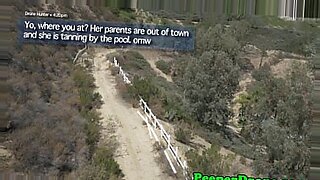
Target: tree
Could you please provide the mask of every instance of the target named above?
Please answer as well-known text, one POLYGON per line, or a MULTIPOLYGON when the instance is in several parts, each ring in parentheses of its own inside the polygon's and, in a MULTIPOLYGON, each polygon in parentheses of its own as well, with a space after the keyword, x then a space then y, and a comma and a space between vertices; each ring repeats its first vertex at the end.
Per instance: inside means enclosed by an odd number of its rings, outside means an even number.
POLYGON ((239 67, 234 65, 232 59, 225 53, 221 51, 213 51, 204 52, 202 56, 198 59, 194 59, 189 63, 183 78, 183 87, 187 101, 187 106, 191 115, 203 124, 211 128, 218 125, 226 125, 228 120, 231 116, 231 112, 228 106, 238 85, 239 67))
POLYGON ((197 33, 197 54, 201 56, 204 52, 213 50, 218 51, 222 51, 228 53, 231 58, 234 59, 239 52, 239 50, 242 48, 234 35, 233 31, 229 30, 225 30, 222 24, 216 24, 215 26, 211 26, 208 28, 199 28, 199 29, 197 33))
POLYGON ((273 76, 267 67, 261 69, 259 73, 255 73, 255 77, 256 81, 248 91, 247 100, 242 105, 243 110, 242 115, 245 120, 245 124, 242 132, 252 143, 256 153, 254 163, 255 170, 257 174, 269 175, 274 178, 285 178, 306 179, 308 173, 310 153, 308 149, 307 141, 309 136, 310 130, 311 115, 310 96, 312 88, 312 83, 308 74, 310 71, 307 64, 299 63, 294 62, 287 76, 283 78, 273 76))

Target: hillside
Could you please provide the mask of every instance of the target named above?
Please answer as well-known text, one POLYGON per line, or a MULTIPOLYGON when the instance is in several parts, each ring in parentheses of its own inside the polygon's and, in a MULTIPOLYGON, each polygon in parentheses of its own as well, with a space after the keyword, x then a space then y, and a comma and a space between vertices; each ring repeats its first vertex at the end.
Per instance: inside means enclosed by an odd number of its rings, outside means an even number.
MULTIPOLYGON (((83 51, 89 60, 81 63, 83 56, 73 63, 74 58, 82 46, 39 45, 27 44, 16 47, 13 60, 10 65, 10 73, 11 95, 14 100, 10 103, 9 122, 2 125, 6 132, 0 135, 0 168, 24 172, 57 176, 67 175, 74 179, 179 179, 181 174, 173 175, 163 154, 164 147, 156 147, 148 135, 148 130, 137 113, 138 101, 140 96, 145 100, 173 138, 172 142, 187 161, 189 169, 189 176, 194 172, 201 172, 205 174, 232 175, 243 173, 254 176, 267 176, 275 178, 307 178, 310 167, 310 156, 308 140, 310 133, 311 116, 312 62, 318 52, 315 41, 319 28, 312 23, 304 22, 285 22, 285 27, 275 23, 275 19, 261 19, 257 17, 235 18, 230 17, 201 22, 197 24, 196 49, 192 52, 168 52, 157 50, 134 49, 126 48, 116 49, 91 46, 83 51), (109 66, 115 56, 132 82, 132 86, 124 84, 119 77, 117 69, 109 66)), ((72 19, 157 23, 174 25, 188 23, 153 15, 147 12, 103 9, 78 8, 72 9, 57 4, 52 6, 45 6, 41 8, 65 11, 69 13, 72 19)), ((16 0, 17 14, 22 16, 24 9, 35 9, 39 8, 16 0)))

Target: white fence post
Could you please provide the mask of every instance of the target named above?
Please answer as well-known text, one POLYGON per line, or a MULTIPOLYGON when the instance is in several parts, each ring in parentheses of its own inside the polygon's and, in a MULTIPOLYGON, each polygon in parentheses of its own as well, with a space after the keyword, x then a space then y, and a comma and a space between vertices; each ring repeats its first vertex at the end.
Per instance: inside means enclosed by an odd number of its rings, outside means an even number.
POLYGON ((150 138, 152 139, 152 136, 151 131, 149 127, 150 126, 147 120, 147 118, 146 120, 144 116, 143 118, 143 116, 138 110, 137 112, 139 115, 144 121, 147 125, 149 133, 150 138))
POLYGON ((170 159, 168 154, 167 153, 165 149, 164 151, 165 155, 169 163, 172 170, 173 170, 174 174, 178 173, 177 172, 173 164, 170 159))
POLYGON ((119 64, 115 57, 114 56, 114 61, 115 67, 119 67, 119 64))

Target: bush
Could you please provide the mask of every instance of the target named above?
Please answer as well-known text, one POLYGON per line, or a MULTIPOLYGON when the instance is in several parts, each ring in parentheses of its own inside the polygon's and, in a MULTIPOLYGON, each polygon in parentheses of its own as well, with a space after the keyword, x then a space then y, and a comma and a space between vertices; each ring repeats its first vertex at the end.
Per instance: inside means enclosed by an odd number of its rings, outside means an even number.
POLYGON ((270 50, 274 49, 292 53, 294 53, 302 55, 306 55, 306 49, 302 47, 304 47, 312 41, 310 33, 306 31, 304 32, 292 31, 292 30, 277 28, 273 28, 257 27, 255 28, 251 28, 250 32, 250 36, 246 36, 246 41, 250 44, 255 45, 257 48, 262 49, 270 50))
POLYGON ((84 138, 86 135, 84 132, 84 127, 83 123, 84 119, 76 115, 76 112, 69 107, 66 107, 65 104, 52 104, 49 106, 43 102, 30 102, 29 107, 24 107, 24 110, 19 110, 17 116, 22 116, 24 121, 28 123, 19 123, 16 129, 10 134, 10 138, 13 140, 9 147, 14 155, 17 161, 14 167, 17 168, 21 168, 24 170, 34 170, 40 172, 45 172, 49 169, 58 171, 59 172, 74 170, 77 166, 80 159, 84 158, 82 153, 79 152, 79 149, 86 148, 86 144, 84 138), (37 112, 31 112, 36 109, 41 110, 37 112), (71 157, 77 157, 73 161, 71 157), (36 107, 40 105, 42 107, 36 107))
POLYGON ((175 136, 177 140, 185 144, 189 144, 191 139, 191 131, 188 129, 184 129, 180 127, 176 129, 175 132, 175 136))
POLYGON ((235 157, 230 155, 225 156, 220 154, 220 147, 217 145, 212 144, 210 148, 204 151, 201 155, 197 152, 193 150, 189 151, 185 154, 188 159, 188 164, 192 171, 195 172, 201 172, 204 174, 224 174, 229 172, 233 161, 235 157))
POLYGON ((91 93, 90 89, 85 88, 81 88, 79 89, 80 101, 81 103, 85 109, 91 109, 93 108, 93 104, 92 104, 94 100, 94 98, 92 92, 91 93))
POLYGON ((144 58, 141 54, 135 51, 125 51, 127 52, 123 52, 122 55, 120 55, 116 57, 119 63, 122 67, 125 72, 128 73, 133 76, 137 75, 138 76, 151 76, 155 75, 155 74, 150 65, 144 58))
POLYGON ((143 79, 144 78, 138 78, 137 76, 133 79, 132 83, 134 84, 131 86, 129 86, 128 91, 132 98, 138 99, 140 95, 144 100, 148 102, 152 96, 153 97, 158 96, 160 92, 158 88, 154 85, 151 78, 147 78, 143 79))
POLYGON ((132 22, 136 20, 136 16, 133 11, 128 10, 124 11, 125 10, 120 10, 118 16, 119 14, 119 18, 126 22, 132 22))
POLYGON ((161 18, 161 24, 164 25, 170 25, 175 24, 169 20, 170 19, 165 18, 161 18))
POLYGON ((93 88, 95 86, 94 83, 94 79, 92 75, 88 74, 81 68, 77 68, 73 73, 73 78, 76 86, 79 87, 89 87, 93 88))
POLYGON ((163 60, 160 60, 156 62, 156 67, 164 73, 168 75, 169 73, 170 75, 171 69, 171 65, 167 62, 163 60))
POLYGON ((89 149, 90 154, 92 154, 94 151, 96 147, 97 142, 99 141, 100 135, 100 127, 98 123, 90 121, 89 120, 86 124, 85 128, 87 137, 86 140, 87 145, 88 143, 89 149))
POLYGON ((165 119, 167 119, 169 121, 178 121, 183 120, 187 121, 191 118, 190 117, 187 113, 185 107, 184 107, 182 102, 183 100, 183 98, 178 95, 179 91, 175 90, 166 90, 168 91, 172 93, 172 92, 177 91, 177 93, 175 94, 166 94, 162 101, 163 105, 163 107, 165 110, 165 119))
POLYGON ((13 86, 12 96, 16 103, 12 104, 10 115, 14 128, 8 137, 11 142, 7 145, 14 156, 15 162, 12 168, 22 171, 30 171, 42 173, 50 172, 54 174, 68 172, 74 170, 81 165, 81 161, 87 158, 88 149, 86 142, 85 124, 86 120, 80 116, 79 111, 81 108, 79 94, 76 89, 88 82, 87 86, 92 86, 90 78, 81 71, 73 68, 70 62, 73 52, 73 48, 60 46, 50 47, 39 45, 26 45, 21 47, 14 55, 14 59, 11 68, 13 86), (76 78, 72 79, 75 74, 76 78))
MULTIPOLYGON (((101 167, 102 169, 103 167, 105 172, 108 172, 109 175, 114 174, 118 176, 120 176, 122 175, 122 171, 120 170, 119 166, 115 160, 113 158, 113 152, 105 147, 101 147, 97 149, 95 154, 93 158, 93 161, 95 165, 101 167)), ((104 179, 103 177, 102 179, 104 179)))
POLYGON ((89 147, 89 151, 91 156, 94 152, 98 141, 99 141, 100 135, 100 126, 99 122, 100 118, 98 113, 94 109, 100 107, 102 103, 101 96, 99 93, 95 93, 94 90, 95 85, 94 84, 94 80, 93 76, 86 73, 86 71, 81 68, 77 68, 73 74, 73 78, 77 87, 79 92, 81 109, 80 113, 86 120, 85 126, 86 138, 86 142, 89 147))
POLYGON ((119 180, 123 177, 123 174, 118 164, 114 159, 112 150, 105 147, 101 147, 96 150, 96 151, 89 165, 87 165, 87 166, 83 172, 81 172, 80 179, 84 179, 85 180, 89 179, 96 180, 104 179, 119 180))
POLYGON ((238 64, 241 70, 245 71, 246 72, 254 70, 254 66, 253 65, 250 61, 250 59, 246 58, 240 58, 238 62, 238 64))

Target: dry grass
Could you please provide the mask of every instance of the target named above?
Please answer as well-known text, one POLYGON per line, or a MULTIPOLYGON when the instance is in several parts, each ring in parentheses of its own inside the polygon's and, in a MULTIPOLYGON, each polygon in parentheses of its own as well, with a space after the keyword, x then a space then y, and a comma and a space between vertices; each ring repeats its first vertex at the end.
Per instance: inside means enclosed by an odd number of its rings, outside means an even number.
MULTIPOLYGON (((174 179, 183 179, 183 175, 182 172, 177 166, 174 162, 173 158, 170 157, 172 162, 174 165, 177 171, 178 171, 177 174, 174 174, 166 157, 164 152, 165 148, 164 148, 160 145, 157 143, 155 143, 153 147, 154 147, 155 152, 157 152, 157 155, 156 160, 158 164, 159 164, 161 169, 164 173, 168 175, 174 179)), ((168 154, 170 154, 168 150, 166 150, 168 154)))

